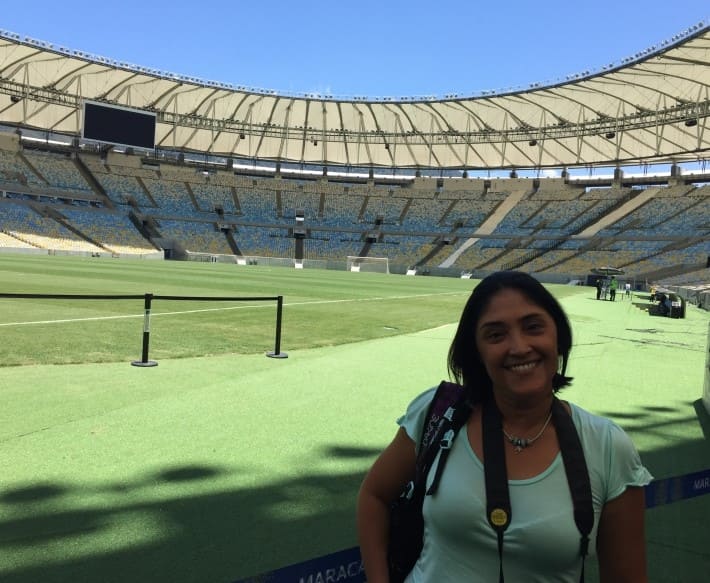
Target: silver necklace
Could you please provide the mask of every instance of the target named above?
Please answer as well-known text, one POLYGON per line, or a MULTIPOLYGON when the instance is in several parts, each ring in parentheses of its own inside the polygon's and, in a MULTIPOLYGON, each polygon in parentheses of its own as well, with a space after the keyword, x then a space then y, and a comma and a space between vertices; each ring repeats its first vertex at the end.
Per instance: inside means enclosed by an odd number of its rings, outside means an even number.
POLYGON ((515 454, 530 446, 543 434, 551 419, 552 411, 550 411, 540 431, 532 438, 522 438, 511 435, 502 429, 504 435, 507 439, 515 448, 515 454))

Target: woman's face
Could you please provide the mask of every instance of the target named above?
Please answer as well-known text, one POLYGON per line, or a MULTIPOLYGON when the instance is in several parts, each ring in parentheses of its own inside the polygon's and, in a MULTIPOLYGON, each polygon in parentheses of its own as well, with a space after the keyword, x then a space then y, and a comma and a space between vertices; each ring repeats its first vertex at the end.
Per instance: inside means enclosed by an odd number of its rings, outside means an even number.
POLYGON ((523 399, 545 396, 552 392, 552 380, 558 368, 557 335, 556 325, 550 314, 518 290, 507 288, 496 293, 482 313, 476 328, 476 343, 481 360, 492 382, 494 393, 506 398, 523 399))

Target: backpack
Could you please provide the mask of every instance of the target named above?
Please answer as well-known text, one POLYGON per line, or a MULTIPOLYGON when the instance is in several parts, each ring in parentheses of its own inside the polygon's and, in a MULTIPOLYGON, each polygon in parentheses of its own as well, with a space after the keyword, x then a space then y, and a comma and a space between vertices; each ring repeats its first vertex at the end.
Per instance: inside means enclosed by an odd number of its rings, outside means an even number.
POLYGON ((423 525, 422 508, 424 496, 432 494, 436 488, 455 435, 467 419, 471 409, 467 402, 465 391, 462 386, 442 380, 428 409, 418 451, 414 478, 405 485, 400 495, 390 506, 390 523, 388 545, 388 563, 390 583, 402 583, 413 567, 421 552, 423 544, 423 525), (426 479, 439 450, 441 454, 434 480, 430 488, 426 491, 426 479))

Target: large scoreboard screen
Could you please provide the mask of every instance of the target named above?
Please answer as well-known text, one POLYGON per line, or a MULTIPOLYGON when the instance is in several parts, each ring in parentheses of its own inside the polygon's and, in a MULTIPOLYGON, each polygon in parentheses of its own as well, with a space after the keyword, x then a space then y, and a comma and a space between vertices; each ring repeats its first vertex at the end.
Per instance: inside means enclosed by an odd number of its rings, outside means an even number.
POLYGON ((88 140, 147 149, 153 149, 155 145, 156 114, 139 110, 107 105, 90 101, 84 101, 82 137, 88 140))

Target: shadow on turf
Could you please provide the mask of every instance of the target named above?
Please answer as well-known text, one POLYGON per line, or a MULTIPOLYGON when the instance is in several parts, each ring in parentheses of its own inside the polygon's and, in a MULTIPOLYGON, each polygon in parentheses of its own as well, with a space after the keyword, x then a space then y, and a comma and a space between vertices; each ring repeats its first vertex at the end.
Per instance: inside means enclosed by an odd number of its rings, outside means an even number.
POLYGON ((642 406, 633 411, 607 411, 599 412, 602 416, 617 420, 636 420, 641 422, 633 426, 633 431, 637 433, 648 432, 654 432, 663 427, 674 425, 683 426, 698 421, 705 434, 706 432, 708 415, 705 411, 700 399, 692 404, 695 409, 697 418, 683 414, 687 409, 686 405, 681 405, 674 407, 651 405, 642 406), (663 414, 681 413, 683 416, 670 417, 659 421, 658 413, 663 414))
POLYGON ((352 459, 365 458, 372 459, 382 451, 374 448, 366 448, 343 446, 332 446, 325 449, 326 456, 329 456, 345 458, 354 458, 352 459))
POLYGON ((18 504, 45 501, 53 498, 57 498, 67 493, 67 488, 54 484, 39 484, 20 488, 0 493, 0 503, 13 504, 18 504))
MULTIPOLYGON (((40 482, 0 492, 0 572, 3 583, 94 581, 109 583, 130 581, 158 583, 228 583, 356 545, 354 521, 355 498, 364 472, 325 474, 298 467, 299 475, 252 487, 214 491, 209 484, 235 473, 234 469, 187 463, 110 484, 80 485, 40 482), (107 493, 116 495, 116 505, 102 507, 75 501, 107 493), (148 540, 137 532, 134 540, 126 537, 137 525, 154 534, 148 540), (23 562, 9 565, 7 557, 19 552, 23 562), (167 486, 170 495, 160 495, 160 488, 167 486)), ((642 452, 643 462, 658 479, 707 466, 710 418, 700 400, 675 407, 649 404, 630 411, 606 411, 610 418, 634 420, 634 432, 662 433, 669 426, 679 427, 700 423, 705 438, 642 452), (691 404, 696 415, 688 414, 691 404)), ((667 512, 652 510, 649 517, 650 565, 654 571, 673 568, 683 581, 695 581, 687 563, 679 564, 678 536, 685 538, 681 547, 695 553, 695 537, 705 527, 697 505, 708 504, 699 499, 691 504, 679 503, 667 512), (675 541, 671 548, 666 539, 675 541)), ((323 458, 369 461, 380 450, 349 445, 333 445, 321 451, 323 458)))
MULTIPOLYGON (((63 496, 91 496, 105 488, 42 483, 0 493, 0 504, 13 506, 12 511, 23 518, 0 518, 0 572, 3 583, 113 582, 190 583, 228 583, 354 546, 354 503, 363 473, 357 472, 333 475, 314 472, 300 477, 284 479, 265 485, 200 494, 188 488, 183 495, 155 496, 151 490, 140 500, 103 508, 61 505, 63 496), (126 540, 126 520, 144 515, 149 533, 159 526, 162 530, 147 541, 137 533, 135 540, 126 540), (28 564, 8 564, 8 552, 19 552, 28 564), (107 545, 111 531, 120 531, 123 538, 107 545), (307 513, 296 502, 306 499, 307 513)), ((703 536, 708 496, 689 503, 683 502, 649 511, 647 531, 651 574, 674 573, 680 582, 704 581, 708 558, 703 536)), ((707 459, 707 440, 695 440, 642 453, 644 463, 658 479, 679 474, 707 459)), ((144 489, 151 478, 157 485, 183 483, 187 486, 225 476, 225 469, 203 466, 170 467, 153 475, 136 479, 133 488, 144 489)), ((346 446, 333 446, 345 458, 365 456, 368 449, 346 446)), ((639 411, 640 417, 652 411, 639 411)), ((2 516, 9 515, 1 505, 2 516)), ((693 422, 684 418, 675 422, 693 422)), ((651 581, 667 580, 651 577, 651 581)))
MULTIPOLYGON (((129 581, 159 583, 227 583, 355 545, 354 519, 355 498, 365 471, 333 475, 299 470, 302 475, 252 487, 215 491, 209 486, 216 477, 222 480, 233 470, 209 466, 187 465, 162 469, 157 473, 111 484, 79 485, 42 482, 0 492, 0 579, 5 583, 92 581, 108 583, 129 581), (108 493, 118 500, 114 506, 97 507, 96 496, 108 493), (185 490, 176 495, 175 486, 185 490), (160 494, 163 486, 170 494, 160 494), (22 557, 15 563, 11 557, 22 557)), ((373 458, 378 452, 372 449, 347 446, 332 446, 323 456, 350 459, 373 458)))
MULTIPOLYGON (((74 485, 42 482, 0 493, 0 571, 3 583, 98 581, 112 583, 129 581, 159 583, 228 583, 354 546, 356 542, 354 526, 355 499, 364 472, 325 474, 316 471, 252 487, 201 493, 194 487, 227 477, 233 470, 205 465, 184 465, 108 485, 74 485), (93 497, 101 493, 130 494, 132 490, 146 493, 106 507, 76 503, 76 499, 93 497), (143 517, 143 527, 153 535, 147 541, 136 531, 135 541, 125 538, 136 526, 135 517, 143 517), (8 564, 9 552, 19 552, 23 562, 8 564), (160 495, 160 486, 169 486, 171 495, 160 495), (184 485, 184 491, 175 495, 174 487, 184 485), (8 519, 8 506, 17 518, 8 519), (62 502, 71 495, 71 502, 62 502)), ((647 530, 650 550, 649 564, 652 573, 673 572, 683 581, 701 581, 681 549, 695 553, 705 526, 702 516, 708 502, 700 499, 691 504, 675 503, 669 512, 651 510, 647 530)), ((642 452, 643 461, 657 479, 699 468, 707 460, 710 419, 699 400, 693 404, 706 439, 695 439, 669 447, 642 452)), ((676 408, 648 405, 628 415, 620 411, 607 413, 611 417, 637 419, 634 431, 662 432, 665 425, 697 422, 682 406, 676 408), (682 414, 659 424, 658 414, 678 412, 682 414)), ((321 455, 349 460, 373 458, 380 450, 336 444, 324 450, 321 455)), ((707 558, 706 551, 700 550, 703 566, 707 558)))

